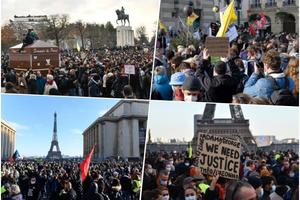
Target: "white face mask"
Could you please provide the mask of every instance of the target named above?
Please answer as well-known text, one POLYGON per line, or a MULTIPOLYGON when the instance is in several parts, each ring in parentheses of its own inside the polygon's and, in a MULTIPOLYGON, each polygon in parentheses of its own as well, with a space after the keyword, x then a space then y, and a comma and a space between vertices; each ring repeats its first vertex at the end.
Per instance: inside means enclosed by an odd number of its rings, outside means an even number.
POLYGON ((152 174, 153 170, 154 169, 149 169, 148 168, 147 173, 152 174))
POLYGON ((199 99, 197 98, 199 97, 191 95, 189 96, 185 96, 184 99, 186 102, 195 102, 199 99))
POLYGON ((185 163, 185 166, 189 166, 189 163, 185 163))
POLYGON ((167 186, 168 181, 166 181, 160 180, 160 184, 163 186, 167 186))
POLYGON ((196 196, 188 196, 190 197, 185 197, 185 200, 196 200, 196 196))
POLYGON ((272 185, 271 193, 275 192, 276 188, 276 186, 274 185, 272 185))
POLYGON ((165 196, 164 196, 160 199, 165 200, 169 200, 169 195, 165 196))
POLYGON ((258 193, 258 198, 261 198, 263 196, 264 192, 264 191, 261 187, 261 190, 259 194, 258 193))

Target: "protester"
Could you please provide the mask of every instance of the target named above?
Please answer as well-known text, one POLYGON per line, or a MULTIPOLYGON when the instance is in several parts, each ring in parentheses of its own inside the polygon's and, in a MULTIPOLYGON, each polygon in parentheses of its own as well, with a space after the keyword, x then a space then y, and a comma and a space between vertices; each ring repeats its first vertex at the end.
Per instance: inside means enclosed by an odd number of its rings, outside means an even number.
POLYGON ((140 181, 140 173, 142 169, 142 161, 130 161, 110 159, 99 162, 91 162, 88 175, 82 183, 80 168, 79 170, 79 160, 69 159, 71 160, 63 160, 51 161, 41 160, 37 161, 31 160, 18 160, 11 162, 2 161, 1 166, 2 173, 1 178, 1 185, 6 187, 6 192, 1 194, 1 199, 22 200, 24 199, 29 200, 81 200, 111 200, 115 199, 124 200, 132 200, 139 199, 140 187, 137 187, 140 181))
MULTIPOLYGON (((159 27, 156 56, 155 67, 159 65, 164 67, 166 72, 166 76, 163 80, 169 80, 169 85, 174 86, 171 80, 177 72, 181 72, 188 76, 192 76, 197 77, 200 81, 199 96, 197 101, 210 102, 267 104, 297 106, 299 97, 298 86, 299 63, 298 36, 295 34, 281 33, 277 35, 269 32, 260 32, 260 36, 251 36, 248 29, 241 26, 237 28, 238 36, 230 42, 230 46, 227 57, 218 57, 210 56, 213 52, 204 46, 207 35, 195 38, 179 28, 176 31, 173 27, 171 31, 163 30, 163 27, 159 27), (255 101, 235 101, 233 97, 237 95, 249 95, 255 101), (180 40, 183 38, 189 38, 189 40, 180 40), (286 40, 281 39, 286 37, 286 40), (190 41, 194 44, 191 45, 190 41)), ((161 95, 152 95, 150 99, 171 100, 166 98, 161 98, 162 95, 170 95, 167 91, 159 93, 161 95)), ((154 76, 152 92, 156 93, 157 83, 156 78, 158 77, 154 76)), ((181 91, 178 86, 171 96, 176 97, 181 91)), ((185 96, 181 94, 180 98, 172 98, 172 100, 184 100, 185 96)))
POLYGON ((262 200, 277 199, 292 200, 294 194, 298 191, 299 183, 298 177, 299 171, 299 156, 294 151, 290 151, 264 152, 260 151, 254 152, 242 152, 240 156, 240 175, 238 180, 234 180, 222 177, 203 174, 197 164, 196 157, 190 157, 188 151, 179 152, 173 151, 168 152, 164 151, 154 152, 147 152, 145 160, 143 188, 143 199, 148 199, 148 195, 152 195, 161 199, 175 200, 180 199, 223 200, 262 200))
POLYGON ((49 84, 52 80, 46 80, 48 75, 52 75, 53 77, 52 87, 57 89, 56 95, 79 96, 105 97, 124 98, 123 90, 126 85, 130 85, 133 93, 132 97, 140 99, 149 99, 150 93, 152 71, 153 47, 141 46, 134 47, 125 47, 121 49, 115 48, 109 49, 105 48, 99 49, 76 51, 78 50, 61 50, 60 55, 60 60, 61 66, 40 66, 40 68, 45 67, 49 67, 49 71, 34 71, 29 69, 24 71, 18 72, 10 68, 9 61, 9 56, 6 54, 2 54, 1 61, 2 74, 1 79, 2 83, 12 82, 19 93, 36 94, 36 86, 38 94, 49 94, 49 84), (129 74, 125 73, 125 65, 135 65, 135 74, 129 74), (55 87, 54 82, 57 87, 55 87))

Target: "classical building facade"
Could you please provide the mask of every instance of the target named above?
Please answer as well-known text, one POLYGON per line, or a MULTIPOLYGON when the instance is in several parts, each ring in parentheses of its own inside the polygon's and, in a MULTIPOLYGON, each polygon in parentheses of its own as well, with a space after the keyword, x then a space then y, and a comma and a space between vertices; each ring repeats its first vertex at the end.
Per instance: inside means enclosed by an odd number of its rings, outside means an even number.
POLYGON ((248 0, 248 9, 246 3, 242 10, 247 10, 247 15, 250 22, 254 20, 257 15, 262 11, 266 16, 270 25, 270 28, 273 33, 278 33, 283 31, 291 33, 299 33, 299 1, 297 0, 248 0))
POLYGON ((193 142, 195 146, 199 134, 209 134, 232 138, 240 141, 242 145, 244 150, 256 150, 256 143, 249 128, 249 120, 245 119, 244 118, 241 107, 240 105, 229 105, 230 108, 231 118, 227 119, 222 119, 214 118, 215 108, 216 110, 216 104, 206 104, 203 115, 194 115, 194 135, 193 142))
POLYGON ((186 16, 184 12, 184 7, 188 5, 190 1, 191 2, 193 3, 194 10, 197 15, 200 16, 201 26, 204 28, 209 26, 211 22, 215 21, 216 20, 216 16, 212 9, 214 5, 214 1, 208 0, 189 0, 191 1, 185 0, 161 0, 159 19, 164 23, 166 27, 170 27, 171 26, 176 28, 180 27, 180 25, 181 21, 186 22, 186 16))
POLYGON ((121 100, 106 113, 101 117, 97 118, 83 133, 83 155, 86 156, 95 143, 95 146, 93 157, 95 159, 102 160, 108 157, 117 157, 119 156, 123 158, 140 158, 144 151, 146 131, 147 124, 148 106, 148 102, 144 101, 137 101, 121 100))
POLYGON ((11 156, 12 156, 15 150, 16 131, 12 126, 5 121, 3 120, 1 120, 1 158, 2 160, 6 160, 11 156))

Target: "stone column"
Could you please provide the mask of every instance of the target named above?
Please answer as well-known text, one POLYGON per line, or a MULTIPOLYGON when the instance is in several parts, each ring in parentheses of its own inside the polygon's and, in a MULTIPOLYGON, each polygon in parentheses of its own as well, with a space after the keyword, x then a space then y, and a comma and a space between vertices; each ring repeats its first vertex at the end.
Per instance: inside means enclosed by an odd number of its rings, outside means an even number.
POLYGON ((140 146, 139 137, 139 121, 138 119, 134 119, 132 120, 132 124, 131 128, 132 127, 131 131, 132 137, 131 135, 132 139, 132 149, 131 156, 136 157, 140 157, 140 153, 139 144, 140 146))

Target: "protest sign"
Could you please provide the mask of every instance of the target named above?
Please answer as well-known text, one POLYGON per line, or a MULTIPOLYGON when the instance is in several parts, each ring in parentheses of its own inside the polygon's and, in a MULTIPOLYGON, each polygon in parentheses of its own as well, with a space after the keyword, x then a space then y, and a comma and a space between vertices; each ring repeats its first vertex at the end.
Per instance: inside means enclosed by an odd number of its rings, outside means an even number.
POLYGON ((135 66, 133 65, 124 65, 126 75, 127 74, 135 74, 135 66))
POLYGON ((230 26, 226 34, 226 35, 229 39, 229 43, 230 42, 234 40, 238 37, 238 33, 236 28, 233 24, 233 26, 230 26))
POLYGON ((240 158, 240 154, 241 144, 240 142, 229 138, 212 135, 207 134, 199 133, 197 142, 196 157, 198 165, 201 171, 201 173, 210 175, 215 176, 218 174, 222 177, 230 179, 239 179, 240 158))
POLYGON ((206 38, 205 47, 208 49, 210 56, 215 56, 226 57, 228 56, 229 48, 229 41, 227 37, 208 37, 206 38))

